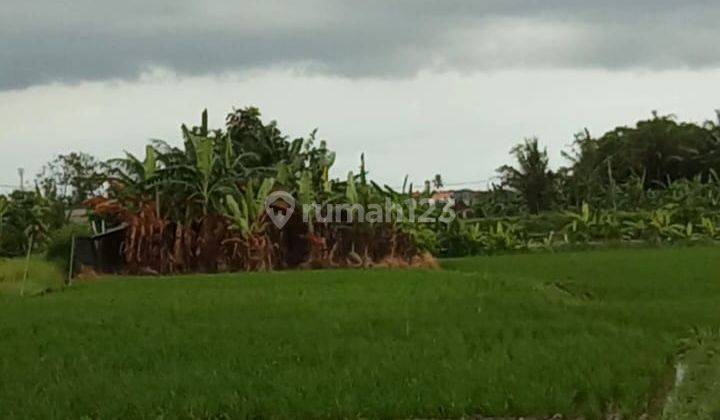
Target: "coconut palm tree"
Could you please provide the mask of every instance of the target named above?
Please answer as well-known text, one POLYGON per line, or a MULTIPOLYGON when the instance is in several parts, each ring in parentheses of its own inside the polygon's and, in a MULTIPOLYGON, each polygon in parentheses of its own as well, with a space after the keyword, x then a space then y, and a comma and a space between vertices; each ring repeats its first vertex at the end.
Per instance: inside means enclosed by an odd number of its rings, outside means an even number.
POLYGON ((549 209, 553 205, 554 191, 554 181, 555 175, 549 168, 549 162, 546 149, 540 149, 537 138, 530 138, 512 148, 511 153, 517 160, 517 168, 506 164, 497 170, 501 177, 502 185, 520 192, 523 196, 530 211, 534 213, 549 209))

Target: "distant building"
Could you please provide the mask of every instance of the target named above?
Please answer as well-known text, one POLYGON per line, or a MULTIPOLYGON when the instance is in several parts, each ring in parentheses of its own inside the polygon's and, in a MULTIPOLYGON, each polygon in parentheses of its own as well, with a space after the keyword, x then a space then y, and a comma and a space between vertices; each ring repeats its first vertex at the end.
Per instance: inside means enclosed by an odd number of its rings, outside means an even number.
POLYGON ((481 193, 480 192, 467 189, 463 189, 461 190, 453 190, 437 191, 433 193, 430 199, 430 204, 439 204, 441 205, 447 203, 451 200, 454 202, 453 208, 460 218, 465 218, 473 216, 473 206, 476 204, 481 193))
POLYGON ((430 204, 439 204, 446 203, 453 199, 454 199, 454 191, 435 191, 430 198, 430 204))
POLYGON ((468 189, 458 190, 453 192, 453 197, 457 203, 461 203, 468 207, 473 207, 477 203, 481 193, 480 192, 468 189))
POLYGON ((445 203, 451 200, 454 200, 456 204, 461 204, 467 207, 471 207, 476 204, 481 193, 480 192, 467 189, 463 189, 461 190, 453 190, 437 191, 433 193, 430 199, 432 203, 445 203))

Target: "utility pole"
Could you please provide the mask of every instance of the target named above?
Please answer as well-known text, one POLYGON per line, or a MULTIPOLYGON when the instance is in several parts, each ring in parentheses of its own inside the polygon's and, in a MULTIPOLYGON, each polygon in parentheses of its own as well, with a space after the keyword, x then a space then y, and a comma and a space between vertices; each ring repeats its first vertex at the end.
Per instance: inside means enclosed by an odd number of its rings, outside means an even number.
POLYGON ((18 168, 18 172, 20 180, 20 183, 19 187, 20 191, 24 191, 24 168, 18 168))

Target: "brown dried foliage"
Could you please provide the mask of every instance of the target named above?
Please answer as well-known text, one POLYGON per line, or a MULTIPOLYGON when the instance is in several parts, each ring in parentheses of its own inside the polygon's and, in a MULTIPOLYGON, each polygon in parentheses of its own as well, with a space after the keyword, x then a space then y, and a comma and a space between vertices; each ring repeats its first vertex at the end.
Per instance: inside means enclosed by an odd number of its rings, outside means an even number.
POLYGON ((437 260, 429 254, 416 251, 409 237, 398 232, 390 225, 379 225, 371 229, 354 230, 352 226, 337 224, 320 224, 310 233, 298 215, 284 230, 276 230, 271 224, 266 233, 244 237, 232 229, 229 222, 223 215, 208 215, 186 224, 170 221, 158 216, 154 202, 138 203, 135 211, 128 210, 115 200, 95 198, 86 202, 98 216, 126 224, 125 237, 121 251, 125 260, 127 272, 135 274, 164 274, 198 272, 259 271, 297 267, 306 268, 366 268, 375 267, 398 268, 418 267, 423 268, 438 268, 437 260))

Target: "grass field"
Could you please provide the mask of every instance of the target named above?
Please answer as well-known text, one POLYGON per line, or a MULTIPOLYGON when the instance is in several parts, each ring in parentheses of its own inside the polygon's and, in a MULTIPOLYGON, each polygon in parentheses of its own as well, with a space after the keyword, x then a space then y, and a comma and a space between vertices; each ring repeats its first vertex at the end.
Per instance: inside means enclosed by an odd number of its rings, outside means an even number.
POLYGON ((0 295, 24 295, 29 296, 42 294, 48 291, 61 289, 64 284, 65 276, 58 266, 46 260, 39 256, 34 256, 30 261, 30 268, 25 279, 25 270, 27 263, 25 258, 0 259, 0 295))
POLYGON ((110 278, 31 298, 0 296, 0 418, 154 417, 427 417, 553 415, 599 417, 611 411, 633 417, 649 411, 658 415, 674 376, 675 355, 696 331, 714 331, 720 326, 720 250, 716 248, 675 248, 487 257, 445 261, 443 271, 314 271, 161 278, 110 278))

